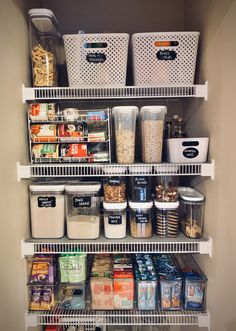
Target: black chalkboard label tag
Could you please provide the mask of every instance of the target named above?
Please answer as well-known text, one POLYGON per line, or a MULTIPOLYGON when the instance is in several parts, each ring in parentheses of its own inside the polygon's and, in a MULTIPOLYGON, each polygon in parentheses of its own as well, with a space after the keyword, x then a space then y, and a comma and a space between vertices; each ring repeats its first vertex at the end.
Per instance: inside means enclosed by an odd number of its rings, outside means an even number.
POLYGON ((114 225, 118 225, 122 224, 122 215, 109 215, 108 218, 108 224, 114 225))
POLYGON ((161 61, 172 61, 176 59, 177 55, 175 51, 171 50, 159 50, 157 53, 157 59, 161 61))
POLYGON ((44 196, 44 197, 39 196, 38 199, 38 207, 41 208, 46 208, 50 207, 52 208, 56 207, 56 198, 54 197, 50 197, 52 196, 48 197, 44 196))
POLYGON ((96 52, 97 53, 88 53, 86 57, 86 60, 90 63, 104 63, 106 60, 106 55, 104 53, 100 53, 96 52))
POLYGON ((119 178, 111 178, 108 180, 108 184, 112 186, 120 186, 121 184, 121 179, 119 178))
POLYGON ((135 186, 139 186, 143 187, 148 185, 147 178, 145 177, 136 177, 134 178, 135 186))
POLYGON ((74 208, 85 207, 91 207, 91 197, 74 197, 73 200, 73 206, 74 208))
POLYGON ((183 155, 184 157, 192 159, 193 158, 197 157, 199 153, 198 149, 194 148, 186 148, 185 150, 184 148, 183 155))
POLYGON ((148 214, 142 213, 136 213, 136 223, 148 223, 149 219, 148 214))

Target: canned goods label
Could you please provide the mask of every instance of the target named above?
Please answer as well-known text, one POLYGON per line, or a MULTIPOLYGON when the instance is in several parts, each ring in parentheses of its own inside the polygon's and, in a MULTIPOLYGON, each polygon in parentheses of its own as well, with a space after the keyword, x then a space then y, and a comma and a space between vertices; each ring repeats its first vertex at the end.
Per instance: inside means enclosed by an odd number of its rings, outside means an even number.
POLYGON ((136 223, 148 223, 149 219, 148 214, 144 213, 136 213, 136 223))
POLYGON ((85 207, 91 207, 91 197, 74 197, 73 200, 73 206, 74 208, 85 207))
POLYGON ((56 207, 56 198, 54 197, 45 197, 47 196, 43 197, 41 196, 39 197, 38 198, 38 207, 41 208, 50 208, 48 207, 52 208, 56 207))
POLYGON ((109 215, 108 218, 108 224, 113 225, 118 225, 122 224, 122 215, 109 215))

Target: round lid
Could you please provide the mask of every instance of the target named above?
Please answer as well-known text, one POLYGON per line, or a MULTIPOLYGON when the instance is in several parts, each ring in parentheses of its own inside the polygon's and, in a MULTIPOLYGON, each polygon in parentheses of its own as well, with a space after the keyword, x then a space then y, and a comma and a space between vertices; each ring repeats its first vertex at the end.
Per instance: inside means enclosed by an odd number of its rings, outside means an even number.
POLYGON ((79 184, 73 184, 65 185, 65 191, 68 192, 97 192, 99 191, 101 187, 101 183, 97 182, 82 182, 79 184))
POLYGON ((151 105, 153 106, 145 106, 141 107, 140 112, 141 113, 145 111, 148 111, 152 113, 157 113, 164 112, 165 114, 167 113, 167 109, 166 106, 157 106, 151 105))
POLYGON ((104 173, 107 174, 112 174, 117 175, 126 173, 127 167, 125 166, 116 166, 118 167, 114 166, 116 167, 112 166, 105 166, 103 169, 104 173))
POLYGON ((205 196, 196 190, 192 188, 188 187, 178 187, 178 192, 180 196, 183 200, 190 201, 203 201, 205 196))
POLYGON ((144 166, 146 165, 138 166, 133 165, 129 166, 129 172, 133 174, 137 174, 137 173, 141 175, 139 176, 145 176, 145 174, 153 173, 152 172, 152 166, 144 166))
POLYGON ((127 202, 119 203, 111 203, 103 202, 103 206, 105 210, 124 210, 127 206, 127 202))
POLYGON ((177 209, 179 206, 179 201, 173 202, 160 202, 155 200, 154 203, 156 207, 156 208, 161 209, 177 209))
POLYGON ((138 107, 136 106, 116 106, 112 108, 112 113, 115 112, 120 112, 124 114, 129 114, 133 112, 136 114, 138 114, 138 107))
POLYGON ((129 201, 129 204, 130 208, 137 209, 148 209, 152 208, 153 204, 153 201, 147 202, 137 202, 129 201))
POLYGON ((63 192, 65 187, 65 185, 48 184, 42 183, 43 184, 37 183, 39 184, 34 184, 29 186, 30 190, 30 191, 35 192, 63 192))

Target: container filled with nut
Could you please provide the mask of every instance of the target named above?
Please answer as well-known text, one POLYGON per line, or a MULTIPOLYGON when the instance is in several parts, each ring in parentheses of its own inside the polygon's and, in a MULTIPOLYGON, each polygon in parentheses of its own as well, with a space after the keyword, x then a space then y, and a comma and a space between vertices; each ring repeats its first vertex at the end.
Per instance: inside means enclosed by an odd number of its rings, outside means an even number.
POLYGON ((132 237, 137 238, 148 238, 152 236, 152 211, 153 203, 152 201, 148 202, 135 202, 129 201, 130 213, 130 232, 132 237))
POLYGON ((157 201, 162 202, 174 202, 178 200, 178 189, 177 191, 178 183, 178 178, 173 176, 159 176, 161 177, 157 177, 157 183, 155 189, 155 196, 157 201))
POLYGON ((122 203, 126 201, 126 182, 124 178, 122 177, 109 177, 104 179, 104 186, 103 184, 104 192, 104 201, 108 203, 122 203))

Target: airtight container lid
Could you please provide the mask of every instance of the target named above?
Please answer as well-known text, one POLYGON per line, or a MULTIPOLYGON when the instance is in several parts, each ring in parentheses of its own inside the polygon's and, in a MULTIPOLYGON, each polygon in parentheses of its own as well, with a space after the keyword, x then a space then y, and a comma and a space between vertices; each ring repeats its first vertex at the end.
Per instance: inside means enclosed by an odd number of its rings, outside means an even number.
POLYGON ((56 30, 58 23, 56 18, 54 14, 51 10, 43 8, 33 8, 35 9, 30 9, 28 13, 31 21, 38 31, 43 32, 57 32, 56 30))
POLYGON ((162 209, 177 209, 179 206, 179 201, 173 202, 160 202, 155 200, 154 203, 156 208, 164 210, 162 209))
POLYGON ((30 185, 29 187, 31 192, 63 192, 65 187, 65 185, 48 184, 42 183, 44 184, 37 183, 39 184, 30 185))
POLYGON ((188 187, 178 187, 178 191, 180 198, 181 198, 186 201, 191 201, 196 202, 205 200, 204 199, 204 195, 202 194, 196 190, 192 188, 188 187))
POLYGON ((71 192, 75 193, 80 192, 97 192, 99 191, 101 187, 101 183, 97 182, 80 182, 82 183, 78 184, 65 185, 65 191, 67 192, 71 192))
POLYGON ((165 114, 167 113, 167 109, 166 106, 157 106, 151 105, 153 106, 145 106, 141 107, 140 111, 141 115, 142 113, 147 111, 151 113, 159 113, 164 112, 165 114))
POLYGON ((124 210, 127 206, 127 202, 119 203, 111 203, 103 202, 103 206, 105 210, 109 211, 116 210, 124 210))
POLYGON ((153 204, 153 201, 147 202, 137 202, 129 201, 129 207, 133 209, 148 209, 152 208, 153 204))
POLYGON ((116 106, 112 108, 112 113, 116 112, 120 112, 120 113, 125 115, 130 114, 133 112, 133 113, 138 114, 138 107, 136 106, 116 106))

